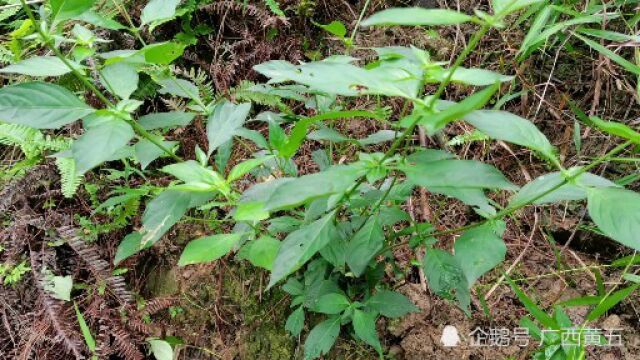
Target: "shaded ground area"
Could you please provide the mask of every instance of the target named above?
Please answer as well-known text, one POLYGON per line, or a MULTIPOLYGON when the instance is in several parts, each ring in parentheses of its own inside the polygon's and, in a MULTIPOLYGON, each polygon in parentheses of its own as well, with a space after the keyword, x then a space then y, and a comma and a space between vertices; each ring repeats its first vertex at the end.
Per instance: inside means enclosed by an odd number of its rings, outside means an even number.
MULTIPOLYGON (((83 297, 77 301, 90 327, 96 330, 102 358, 145 359, 143 340, 153 336, 180 338, 184 342, 177 359, 296 359, 302 356, 301 343, 284 332, 284 322, 289 313, 289 296, 277 289, 263 291, 269 274, 229 258, 211 264, 180 268, 175 264, 186 241, 213 231, 228 230, 222 221, 198 222, 195 216, 171 230, 157 246, 117 266, 128 271, 114 273, 115 249, 125 234, 139 225, 140 203, 131 204, 130 216, 120 226, 107 216, 91 216, 93 199, 103 201, 109 196, 87 185, 72 201, 61 197, 55 170, 48 164, 31 169, 22 179, 5 184, 0 197, 2 262, 16 264, 24 261, 31 269, 16 286, 0 286, 0 359, 67 359, 69 354, 86 354, 73 308, 47 295, 38 274, 46 268, 71 276, 82 285, 83 297), (84 231, 85 239, 76 238, 73 229, 84 231), (91 227, 83 218, 103 225, 91 227)), ((596 281, 588 266, 598 266, 607 285, 619 281, 620 269, 605 266, 628 251, 585 228, 588 223, 582 203, 559 206, 526 209, 509 221, 505 239, 509 250, 504 267, 485 276, 476 291, 472 318, 467 317, 451 303, 430 293, 420 272, 410 264, 410 250, 399 248, 395 252, 404 276, 387 269, 387 283, 412 299, 422 311, 397 321, 378 324, 383 344, 393 359, 527 359, 538 344, 532 340, 527 346, 445 348, 439 340, 446 325, 456 326, 464 344, 468 344, 468 334, 477 328, 516 328, 526 311, 505 283, 493 286, 507 268, 529 294, 546 307, 571 297, 594 294, 596 281), (490 292, 486 305, 476 300, 490 292)), ((601 117, 632 121, 640 116, 640 110, 621 82, 622 75, 585 48, 575 50, 582 55, 542 51, 518 66, 513 58, 525 34, 519 27, 500 34, 490 33, 465 66, 481 66, 518 76, 518 87, 503 92, 526 91, 506 104, 507 109, 533 121, 559 149, 566 166, 579 165, 615 146, 612 139, 586 128, 581 130, 583 141, 579 154, 574 147, 574 119, 564 98, 572 98, 586 110, 601 117)), ((261 4, 244 8, 227 1, 201 7, 195 21, 214 24, 219 30, 188 50, 181 65, 186 70, 198 66, 210 77, 214 89, 223 93, 243 80, 260 80, 250 67, 268 59, 306 60, 344 52, 344 44, 324 34, 309 19, 322 23, 340 19, 351 29, 365 2, 333 1, 281 3, 294 14, 287 22, 270 14, 261 4)), ((425 139, 428 147, 443 147, 463 158, 484 160, 497 167, 518 185, 549 171, 550 167, 527 151, 498 142, 471 141, 452 146, 448 141, 472 130, 455 123, 439 137, 425 139)), ((437 59, 449 60, 464 47, 473 27, 449 27, 437 36, 419 29, 366 30, 358 33, 355 42, 363 46, 412 45, 430 50, 437 59)), ((597 326, 622 329, 624 347, 592 350, 592 359, 639 359, 640 302, 637 297, 617 305, 597 326)), ((431 222, 439 229, 453 228, 474 220, 474 213, 462 204, 440 196, 417 193, 405 208, 415 216, 431 222)), ((328 359, 376 359, 376 354, 344 332, 328 359)), ((185 157, 193 158, 193 145, 206 142, 201 118, 190 128, 170 135, 181 142, 185 157)), ((379 129, 381 124, 363 121, 342 121, 336 127, 352 137, 363 137, 379 129)), ((301 173, 317 171, 310 154, 319 144, 309 141, 296 160, 301 173)), ((595 172, 615 179, 638 170, 634 165, 616 164, 598 167, 595 172)), ((418 5, 487 9, 486 3, 427 1, 418 5)), ((453 100, 468 95, 469 88, 450 86, 445 97, 453 100)), ((347 146, 336 151, 336 162, 354 156, 356 150, 347 146)), ((249 149, 236 147, 230 165, 249 155, 249 149)), ((169 38, 177 31, 168 23, 155 32, 169 38)), ((93 173, 88 182, 107 183, 106 173, 93 173)), ((568 314, 577 321, 587 315, 579 307, 568 314)), ((390 4, 373 1, 369 13, 390 4)), ((451 248, 454 238, 441 238, 443 248, 451 248)), ((6 161, 12 161, 13 151, 2 151, 6 161)), ((387 105, 397 110, 402 104, 390 100, 387 105)), ((368 51, 356 51, 355 56, 370 57, 368 51)), ((506 193, 494 199, 504 204, 506 193)), ((161 184, 167 180, 157 177, 151 181, 161 184)), ((353 105, 365 109, 367 102, 353 105)), ((152 108, 167 104, 144 104, 152 108)))

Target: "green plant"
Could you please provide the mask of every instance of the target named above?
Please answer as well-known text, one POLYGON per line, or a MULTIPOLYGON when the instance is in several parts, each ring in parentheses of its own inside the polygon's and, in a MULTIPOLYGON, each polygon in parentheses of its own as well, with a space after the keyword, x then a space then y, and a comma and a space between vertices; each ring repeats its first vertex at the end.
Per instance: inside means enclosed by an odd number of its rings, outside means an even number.
POLYGON ((17 284, 21 280, 23 276, 32 269, 26 265, 26 261, 22 261, 22 262, 14 266, 7 264, 0 264, 0 279, 3 279, 3 283, 6 287, 6 285, 12 285, 17 284))
POLYGON ((533 360, 585 360, 587 346, 606 344, 613 339, 607 338, 606 329, 588 328, 589 324, 597 320, 609 310, 625 299, 630 297, 640 286, 636 275, 627 272, 636 259, 636 254, 629 257, 617 260, 612 266, 625 266, 621 279, 633 284, 618 290, 619 283, 606 290, 597 268, 594 272, 597 283, 596 288, 598 294, 570 299, 557 304, 554 308, 554 313, 550 315, 546 313, 511 279, 507 277, 509 284, 531 315, 523 318, 520 322, 521 326, 528 329, 534 338, 540 342, 540 348, 533 356, 533 360), (591 307, 582 324, 574 324, 564 309, 569 307, 591 307), (533 322, 531 318, 532 316, 540 325, 533 322))
MULTIPOLYGON (((68 150, 71 142, 67 139, 60 137, 54 137, 44 134, 39 130, 22 125, 16 124, 0 124, 0 144, 19 147, 26 158, 14 165, 6 172, 9 177, 14 178, 21 175, 30 167, 39 163, 49 151, 58 152, 68 150)), ((76 175, 74 159, 59 157, 55 162, 61 177, 61 188, 65 197, 72 197, 75 193, 81 181, 81 177, 76 175)))
MULTIPOLYGON (((528 120, 502 110, 483 110, 512 78, 486 69, 461 67, 488 31, 505 27, 506 16, 542 0, 493 0, 491 14, 479 11, 472 15, 444 9, 387 9, 362 21, 366 6, 357 22, 363 26, 442 26, 469 23, 479 27, 451 66, 432 60, 427 52, 413 47, 375 48, 376 59, 363 65, 345 54, 297 65, 284 61, 268 61, 254 69, 271 80, 266 84, 238 86, 238 103, 211 95, 199 76, 181 76, 171 64, 182 55, 186 45, 175 40, 147 45, 140 34, 176 17, 178 2, 150 1, 142 11, 140 27, 122 10, 128 25, 115 24, 91 12, 92 1, 53 1, 39 12, 43 17, 37 20, 31 6, 20 0, 38 36, 28 38, 38 46, 46 46, 56 56, 33 56, 5 67, 1 72, 34 77, 57 77, 70 74, 76 78, 75 88, 44 81, 19 82, 0 89, 0 117, 6 122, 39 129, 56 129, 82 119, 84 132, 56 157, 74 162, 74 179, 113 159, 140 164, 140 171, 151 171, 153 162, 163 155, 173 162, 158 170, 175 178, 169 185, 155 192, 130 190, 107 201, 116 206, 153 194, 142 217, 142 227, 123 238, 114 260, 116 264, 153 245, 192 209, 218 210, 236 224, 232 232, 210 234, 187 243, 178 264, 182 266, 214 261, 231 253, 271 272, 268 288, 284 282, 283 289, 292 296, 293 311, 285 326, 294 336, 302 332, 307 311, 327 315, 309 333, 305 342, 305 359, 316 358, 329 351, 343 326, 384 356, 374 325, 379 316, 395 318, 417 310, 405 296, 387 289, 383 282, 385 262, 394 262, 391 249, 407 245, 414 251, 415 262, 421 264, 433 292, 456 303, 470 314, 471 290, 478 279, 504 261, 506 247, 502 239, 506 225, 504 218, 529 205, 587 199, 589 214, 602 233, 638 251, 640 195, 588 171, 640 142, 640 134, 625 125, 586 117, 589 123, 625 141, 583 167, 564 168, 549 140, 528 120), (444 150, 416 148, 409 139, 418 127, 433 135, 457 120, 470 124, 486 138, 508 142, 530 149, 555 170, 519 188, 494 167, 481 161, 459 159, 444 150), (437 231, 430 223, 414 221, 401 207, 415 187, 456 199, 472 207, 481 220, 457 228, 437 231), (308 136, 323 142, 356 142, 362 151, 342 164, 334 164, 331 152, 314 153, 321 172, 299 176, 294 159, 308 136), (176 142, 165 140, 166 129, 187 126, 197 116, 206 118, 208 149, 194 148, 195 160, 178 157, 176 142), (142 115, 144 96, 136 93, 142 74, 152 80, 161 95, 180 100, 182 110, 142 115), (339 119, 372 119, 390 128, 363 139, 348 139, 329 126, 339 119), (140 41, 140 49, 100 51, 103 42, 90 27, 118 28, 131 32, 140 41), (353 98, 401 98, 405 103, 402 111, 352 109, 353 98), (237 140, 255 145, 254 156, 226 170, 230 151, 237 140), (440 99, 450 83, 477 90, 457 103, 440 99), (452 252, 437 247, 439 236, 461 233, 452 252), (515 192, 505 206, 490 199, 485 192, 515 192), (252 116, 252 104, 244 100, 274 106, 282 113, 265 111, 252 116), (268 136, 244 126, 252 121, 268 124, 268 136), (101 108, 87 104, 78 95, 88 91, 101 102, 101 108), (242 179, 251 175, 260 181, 243 192, 242 179), (370 151, 369 144, 387 143, 385 152, 370 151), (424 94, 426 84, 436 85, 434 93, 424 94), (307 117, 292 109, 304 109, 307 117), (73 22, 71 34, 64 31, 73 22)), ((156 358, 168 358, 172 347, 162 340, 148 340, 156 358)), ((330 28, 344 39, 342 28, 330 28)), ((348 41, 354 42, 356 28, 348 41)))

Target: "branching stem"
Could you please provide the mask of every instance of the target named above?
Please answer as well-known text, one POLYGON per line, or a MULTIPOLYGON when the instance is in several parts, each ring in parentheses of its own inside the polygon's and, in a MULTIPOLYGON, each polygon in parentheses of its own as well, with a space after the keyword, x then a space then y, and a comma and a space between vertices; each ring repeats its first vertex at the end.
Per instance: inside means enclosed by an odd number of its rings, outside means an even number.
MULTIPOLYGON (((55 45, 52 38, 46 33, 41 28, 26 0, 20 0, 21 4, 40 37, 47 47, 49 47, 60 60, 70 69, 72 74, 77 78, 102 102, 111 110, 115 110, 115 106, 112 101, 107 98, 94 84, 69 61, 55 45)), ((120 118, 127 122, 134 130, 138 135, 152 143, 176 161, 183 161, 182 159, 167 148, 155 137, 146 130, 134 120, 128 117, 119 116, 120 118)), ((113 112, 117 114, 118 110, 113 112)))

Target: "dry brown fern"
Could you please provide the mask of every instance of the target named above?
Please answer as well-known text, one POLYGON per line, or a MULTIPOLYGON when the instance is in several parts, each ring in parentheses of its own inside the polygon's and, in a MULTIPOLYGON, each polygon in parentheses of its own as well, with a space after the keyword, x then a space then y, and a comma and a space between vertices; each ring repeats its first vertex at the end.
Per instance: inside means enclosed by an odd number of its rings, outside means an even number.
POLYGON ((76 235, 77 230, 73 227, 62 227, 58 229, 59 234, 88 266, 93 275, 97 278, 105 282, 109 287, 110 292, 123 304, 133 304, 134 300, 132 294, 126 288, 125 280, 120 276, 112 275, 109 263, 102 259, 95 246, 87 243, 80 237, 76 235))

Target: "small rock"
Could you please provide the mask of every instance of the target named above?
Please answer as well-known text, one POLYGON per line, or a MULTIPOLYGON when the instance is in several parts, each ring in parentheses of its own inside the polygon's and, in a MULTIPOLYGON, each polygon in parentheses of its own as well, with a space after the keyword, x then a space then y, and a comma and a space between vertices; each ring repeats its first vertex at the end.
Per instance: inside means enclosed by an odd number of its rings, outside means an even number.
POLYGON ((604 329, 620 329, 621 327, 621 320, 618 315, 613 314, 615 315, 611 315, 608 317, 603 321, 602 320, 601 327, 604 329))
POLYGON ((389 357, 393 358, 397 358, 402 356, 404 351, 403 350, 401 346, 397 345, 392 345, 394 346, 391 346, 388 352, 389 357))

